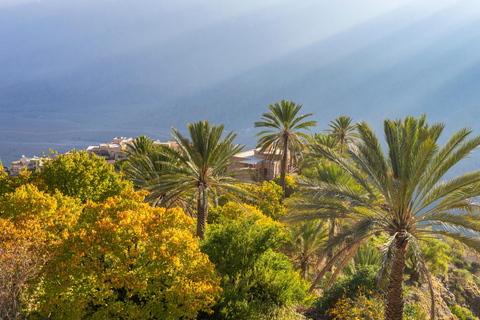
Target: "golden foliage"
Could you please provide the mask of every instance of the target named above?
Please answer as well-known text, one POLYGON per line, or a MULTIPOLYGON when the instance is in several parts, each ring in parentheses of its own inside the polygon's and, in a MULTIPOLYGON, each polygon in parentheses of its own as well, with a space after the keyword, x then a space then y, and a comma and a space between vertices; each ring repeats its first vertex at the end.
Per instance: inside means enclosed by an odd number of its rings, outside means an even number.
POLYGON ((38 310, 42 314, 54 314, 56 319, 141 319, 160 318, 167 319, 194 318, 199 310, 207 310, 213 303, 220 289, 213 268, 207 257, 199 251, 197 238, 193 236, 190 229, 194 221, 185 215, 181 209, 154 208, 141 202, 145 196, 131 191, 124 191, 121 197, 113 197, 100 204, 88 201, 76 227, 66 234, 63 241, 50 247, 52 258, 45 270, 38 310))
POLYGON ((27 291, 30 282, 39 276, 41 269, 50 256, 46 248, 47 244, 57 243, 65 232, 75 224, 77 218, 82 211, 78 201, 58 194, 50 195, 38 190, 36 186, 28 184, 17 188, 15 192, 5 194, 0 200, 0 319, 21 319, 25 315, 22 310, 26 311, 29 306, 28 302, 30 298, 27 291))
POLYGON ((345 295, 337 302, 333 308, 327 311, 330 316, 334 316, 334 320, 373 320, 382 319, 383 317, 385 305, 383 296, 379 294, 372 294, 372 292, 365 292, 365 289, 361 288, 360 287, 358 296, 354 298, 349 298, 345 295))

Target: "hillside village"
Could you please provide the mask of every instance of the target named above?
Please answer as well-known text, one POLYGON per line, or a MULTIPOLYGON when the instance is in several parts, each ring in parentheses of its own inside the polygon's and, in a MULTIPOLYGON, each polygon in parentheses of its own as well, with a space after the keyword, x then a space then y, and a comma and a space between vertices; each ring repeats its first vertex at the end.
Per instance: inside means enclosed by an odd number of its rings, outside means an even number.
POLYGON ((458 140, 442 147, 434 143, 445 124, 441 123, 426 124, 426 116, 384 121, 389 158, 384 156, 375 133, 365 121, 352 124, 352 117, 341 116, 330 122, 327 132, 310 134, 300 131, 317 124, 304 119, 312 114, 297 116, 302 105, 283 100, 270 107, 255 127, 271 127, 269 120, 288 118, 275 132, 264 131, 258 140, 259 149, 243 150, 242 146, 233 142, 233 133, 222 137, 224 126, 210 125, 208 120, 187 124, 190 138, 186 138, 174 129, 173 141, 152 140, 145 137, 115 137, 111 142, 88 146, 84 151, 21 159, 13 162, 0 178, 0 241, 0 273, 0 300, 0 315, 41 316, 45 319, 102 319, 106 312, 119 314, 114 319, 166 319, 164 315, 179 313, 170 319, 225 320, 296 320, 369 319, 404 320, 448 319, 479 320, 480 313, 480 261, 473 251, 480 252, 478 204, 472 200, 479 197, 480 172, 469 173, 446 182, 438 183, 446 171, 438 162, 447 165, 458 162, 459 153, 465 157, 480 144, 480 135, 468 140, 471 131, 462 129, 450 139, 458 140), (413 197, 424 189, 427 194, 417 199, 407 199, 403 206, 414 200, 419 209, 406 209, 393 217, 401 189, 413 197), (384 248, 392 243, 395 239, 396 252, 384 263, 384 248), (410 181, 410 173, 417 177, 417 185, 399 185, 398 180, 410 181), (128 315, 116 306, 127 306, 142 317, 128 315), (156 301, 159 292, 166 297, 171 292, 172 302, 156 301), (83 295, 82 287, 106 297, 83 295), (462 214, 450 214, 452 209, 463 208, 462 214), (9 276, 21 271, 22 276, 15 280, 9 276), (150 309, 146 308, 143 299, 152 303, 150 309), (38 244, 49 256, 36 249, 38 244), (300 124, 292 129, 288 122, 300 124), (192 305, 184 302, 191 300, 199 303, 192 305), (23 261, 32 261, 33 269, 23 261), (383 266, 391 271, 384 275, 383 266))
MULTIPOLYGON (((280 173, 280 158, 278 154, 272 155, 267 152, 262 152, 258 149, 250 149, 252 150, 242 151, 233 157, 230 169, 236 169, 247 168, 251 174, 246 174, 235 177, 242 180, 268 181, 273 180, 280 173)), ((124 137, 120 136, 113 138, 112 142, 88 146, 85 150, 90 154, 94 154, 99 157, 105 159, 106 162, 113 165, 118 161, 127 159, 128 155, 125 151, 131 150, 129 146, 134 140, 132 137, 124 137)), ((42 171, 44 162, 48 158, 44 156, 40 157, 34 156, 30 158, 23 155, 21 159, 12 162, 9 167, 5 166, 3 171, 8 173, 12 177, 17 177, 22 170, 30 171, 42 171)), ((174 141, 161 142, 160 140, 154 140, 153 146, 165 146, 178 151, 178 144, 174 141)), ((287 169, 290 172, 296 171, 296 167, 290 162, 287 169)))

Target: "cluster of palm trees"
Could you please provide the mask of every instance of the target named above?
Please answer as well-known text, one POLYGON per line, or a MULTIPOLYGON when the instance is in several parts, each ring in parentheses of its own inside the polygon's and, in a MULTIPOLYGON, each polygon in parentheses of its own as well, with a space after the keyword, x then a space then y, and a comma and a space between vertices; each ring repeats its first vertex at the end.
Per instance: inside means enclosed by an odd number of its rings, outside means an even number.
MULTIPOLYGON (((257 133, 259 150, 274 155, 281 155, 280 185, 284 188, 288 161, 300 161, 301 172, 297 176, 298 189, 286 202, 291 213, 284 220, 294 223, 308 221, 292 232, 288 246, 299 252, 298 261, 303 277, 307 274, 308 265, 323 266, 315 276, 311 291, 330 270, 331 276, 326 286, 331 284, 363 244, 371 237, 383 235, 386 239, 381 252, 379 279, 387 284, 385 319, 403 319, 403 282, 407 250, 413 250, 418 271, 429 284, 432 299, 431 318, 434 318, 435 302, 431 279, 419 242, 432 237, 451 238, 480 253, 480 205, 475 201, 480 194, 480 170, 448 179, 452 167, 472 153, 480 145, 480 136, 471 137, 471 130, 464 128, 457 132, 441 147, 438 142, 445 125, 441 123, 427 124, 426 116, 384 121, 385 153, 379 138, 365 121, 353 125, 350 117, 341 116, 330 123, 326 134, 307 135, 306 131, 315 126, 317 122, 307 119, 312 114, 298 115, 302 106, 288 100, 271 105, 254 126, 263 129, 257 133)), ((208 121, 201 121, 188 125, 189 137, 184 136, 174 128, 172 136, 179 146, 178 151, 163 147, 154 148, 143 136, 133 142, 131 154, 124 167, 127 175, 137 187, 150 191, 147 201, 159 206, 180 206, 197 215, 197 235, 203 239, 209 206, 216 203, 220 194, 237 202, 252 196, 244 186, 250 182, 235 179, 241 172, 231 170, 232 157, 244 148, 234 143, 236 135, 231 132, 222 138, 224 126, 210 125, 208 121)))

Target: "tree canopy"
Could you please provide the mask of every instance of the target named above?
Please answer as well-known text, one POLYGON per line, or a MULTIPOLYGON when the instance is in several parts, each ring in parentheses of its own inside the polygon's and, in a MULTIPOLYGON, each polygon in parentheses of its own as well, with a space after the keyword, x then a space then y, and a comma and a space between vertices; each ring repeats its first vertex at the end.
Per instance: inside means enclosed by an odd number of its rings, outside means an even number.
MULTIPOLYGON (((480 226, 479 205, 475 200, 480 194, 480 170, 464 174, 449 180, 444 180, 450 169, 476 149, 480 143, 480 136, 471 137, 471 129, 464 128, 454 134, 442 148, 437 143, 444 127, 443 123, 427 124, 425 115, 419 118, 407 117, 402 120, 385 120, 384 127, 385 137, 388 149, 385 155, 375 133, 366 122, 360 122, 358 126, 360 142, 352 146, 343 154, 319 144, 315 148, 330 161, 341 167, 355 182, 355 188, 329 182, 323 182, 317 200, 320 209, 334 208, 337 215, 348 219, 352 225, 341 230, 331 241, 329 247, 341 246, 341 248, 317 277, 317 281, 323 276, 328 268, 341 258, 343 261, 334 273, 330 283, 357 249, 362 241, 378 233, 384 233, 388 236, 383 249, 381 275, 389 279, 387 290, 385 314, 385 319, 402 319, 404 302, 402 286, 403 282, 407 247, 410 246, 415 255, 419 272, 424 275, 430 285, 432 298, 431 318, 434 317, 434 302, 430 276, 420 242, 433 236, 447 237, 458 241, 480 253, 480 226)), ((319 209, 316 213, 317 218, 331 218, 332 211, 319 209)))
POLYGON ((297 116, 303 106, 292 101, 281 100, 280 104, 276 101, 273 105, 269 105, 270 112, 262 114, 261 121, 255 122, 254 127, 264 128, 254 136, 259 137, 257 145, 261 152, 268 152, 272 160, 278 154, 281 158, 280 181, 281 186, 285 191, 285 177, 287 169, 287 160, 290 151, 291 157, 296 157, 296 153, 302 152, 306 142, 309 138, 307 134, 300 130, 310 130, 310 127, 316 126, 316 120, 304 121, 304 119, 312 115, 311 113, 297 116))

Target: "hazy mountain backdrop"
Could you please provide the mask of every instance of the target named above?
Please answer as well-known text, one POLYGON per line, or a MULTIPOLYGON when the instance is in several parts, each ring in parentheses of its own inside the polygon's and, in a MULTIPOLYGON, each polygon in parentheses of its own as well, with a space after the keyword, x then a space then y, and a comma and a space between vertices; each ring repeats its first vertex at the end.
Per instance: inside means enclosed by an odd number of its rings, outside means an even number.
MULTIPOLYGON (((319 124, 317 131, 325 130, 329 121, 340 115, 348 115, 357 120, 367 120, 381 133, 383 119, 427 113, 429 121, 445 121, 447 126, 444 138, 463 126, 470 126, 480 135, 480 2, 476 0, 245 0, 240 1, 203 0, 0 0, 0 156, 6 165, 23 155, 32 156, 50 148, 63 152, 73 148, 82 149, 91 144, 109 141, 115 136, 136 136, 141 134, 167 141, 172 126, 185 130, 185 123, 207 118, 214 123, 225 123, 227 130, 239 132, 238 142, 254 146, 254 124, 271 103, 284 99, 304 104, 304 112, 313 112, 319 124)), ((480 161, 473 160, 462 169, 476 169, 480 161)))

